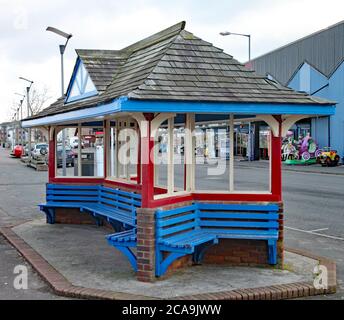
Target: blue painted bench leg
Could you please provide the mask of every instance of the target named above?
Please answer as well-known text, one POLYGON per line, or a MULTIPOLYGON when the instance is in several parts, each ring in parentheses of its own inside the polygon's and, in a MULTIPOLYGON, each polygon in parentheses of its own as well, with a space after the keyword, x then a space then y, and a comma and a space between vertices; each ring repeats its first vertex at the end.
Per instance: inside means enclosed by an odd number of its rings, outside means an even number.
POLYGON ((98 216, 94 213, 93 214, 93 218, 95 219, 96 223, 96 224, 98 227, 103 226, 103 220, 98 216))
POLYGON ((177 259, 186 255, 188 254, 186 253, 175 253, 173 252, 168 255, 164 260, 163 257, 162 251, 157 248, 156 249, 156 276, 159 277, 163 275, 167 270, 171 263, 177 259))
POLYGON ((110 224, 113 228, 115 232, 119 232, 123 231, 123 225, 122 223, 115 220, 109 219, 107 219, 110 224))
POLYGON ((202 259, 203 260, 205 252, 211 247, 214 245, 218 244, 218 239, 214 239, 213 241, 197 246, 193 255, 193 262, 196 264, 201 264, 202 259))
POLYGON ((278 264, 277 263, 277 240, 268 240, 268 244, 269 260, 269 264, 274 265, 278 264))
POLYGON ((55 209, 53 208, 43 208, 41 209, 46 215, 46 222, 49 224, 55 224, 55 209))
POLYGON ((133 252, 132 252, 130 248, 121 246, 114 246, 123 253, 129 260, 129 261, 133 268, 136 273, 137 271, 137 261, 136 257, 133 252))

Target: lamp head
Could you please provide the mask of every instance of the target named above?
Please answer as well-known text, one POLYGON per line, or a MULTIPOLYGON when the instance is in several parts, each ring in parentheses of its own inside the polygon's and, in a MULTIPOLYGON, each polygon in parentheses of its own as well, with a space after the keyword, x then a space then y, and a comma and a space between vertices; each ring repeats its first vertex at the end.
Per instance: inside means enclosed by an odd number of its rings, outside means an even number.
POLYGON ((52 27, 48 26, 50 27, 47 27, 46 31, 49 31, 61 36, 67 39, 68 41, 72 36, 72 34, 69 34, 56 28, 52 27))

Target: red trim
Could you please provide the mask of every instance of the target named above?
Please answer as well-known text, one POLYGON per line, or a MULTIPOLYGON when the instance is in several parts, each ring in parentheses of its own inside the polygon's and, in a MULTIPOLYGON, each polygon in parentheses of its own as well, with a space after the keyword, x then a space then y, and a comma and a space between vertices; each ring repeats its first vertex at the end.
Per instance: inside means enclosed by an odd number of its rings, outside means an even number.
MULTIPOLYGON (((107 156, 108 142, 107 144, 108 138, 106 134, 103 139, 103 151, 104 149, 103 156, 104 173, 104 177, 108 176, 107 175, 107 156)), ((108 133, 107 128, 107 122, 105 121, 103 121, 103 129, 104 133, 108 133)))
POLYGON ((150 204, 149 208, 155 208, 161 206, 169 205, 186 201, 193 201, 194 199, 193 195, 191 194, 186 194, 188 195, 183 195, 170 197, 163 199, 156 200, 150 201, 149 206, 150 204))
POLYGON ((104 181, 104 179, 100 178, 68 178, 56 177, 51 179, 48 181, 52 183, 71 184, 102 184, 104 181))
POLYGON ((104 179, 103 182, 116 187, 122 187, 134 190, 135 191, 140 191, 141 193, 142 186, 137 184, 132 184, 124 182, 109 180, 104 179))
POLYGON ((149 120, 148 125, 148 129, 145 137, 141 137, 141 160, 142 166, 141 164, 142 170, 142 208, 152 208, 152 203, 154 196, 154 164, 151 158, 151 153, 154 149, 154 139, 150 138, 151 132, 151 123, 152 115, 145 115, 146 119, 149 120))
POLYGON ((54 182, 55 174, 55 151, 56 153, 55 144, 55 131, 53 128, 49 128, 49 146, 48 165, 48 176, 49 182, 54 182), (54 131, 52 135, 52 140, 50 140, 51 132, 52 129, 54 131))
MULTIPOLYGON (((281 125, 279 127, 279 137, 276 137, 271 134, 271 190, 272 194, 278 198, 278 201, 282 201, 282 172, 281 149, 281 125)), ((274 117, 281 123, 281 117, 274 117)))
POLYGON ((141 134, 140 129, 139 127, 137 131, 138 137, 138 146, 137 163, 137 184, 141 184, 141 134))

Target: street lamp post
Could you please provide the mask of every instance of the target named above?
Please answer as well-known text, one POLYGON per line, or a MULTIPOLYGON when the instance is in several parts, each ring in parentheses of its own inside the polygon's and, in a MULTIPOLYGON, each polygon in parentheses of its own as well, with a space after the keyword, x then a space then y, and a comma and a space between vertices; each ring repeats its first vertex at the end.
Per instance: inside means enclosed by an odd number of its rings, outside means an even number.
MULTIPOLYGON (((23 118, 23 102, 25 97, 26 96, 19 93, 15 93, 15 95, 20 96, 23 98, 21 99, 19 104, 20 106, 20 120, 24 119, 23 118)), ((21 124, 20 122, 20 127, 21 135, 20 137, 22 145, 24 145, 23 129, 21 125, 21 124)))
MULTIPOLYGON (((19 77, 19 79, 27 82, 31 84, 27 87, 26 88, 27 107, 27 114, 29 118, 32 114, 32 112, 30 112, 31 109, 29 96, 30 94, 30 90, 34 82, 33 81, 23 77, 19 77)), ((32 162, 31 161, 31 128, 28 128, 28 163, 32 162)))
POLYGON ((248 60, 250 63, 251 59, 251 36, 250 34, 246 34, 236 33, 226 31, 224 32, 220 32, 220 35, 224 36, 228 36, 231 35, 247 37, 248 39, 248 60))
MULTIPOLYGON (((224 32, 220 32, 220 35, 223 36, 227 36, 231 35, 240 36, 248 38, 248 62, 252 61, 251 60, 251 36, 250 34, 246 34, 236 33, 226 31, 224 32)), ((249 122, 248 144, 247 149, 247 157, 248 161, 251 161, 252 140, 251 137, 251 122, 249 122)))
MULTIPOLYGON (((63 58, 65 50, 69 41, 73 34, 69 34, 62 31, 56 28, 48 26, 46 30, 54 33, 65 38, 66 40, 65 44, 63 45, 59 45, 60 52, 61 58, 61 92, 63 98, 64 96, 64 63, 63 58)), ((63 176, 66 176, 66 158, 65 139, 66 139, 65 134, 65 129, 62 129, 62 166, 63 176)), ((80 163, 80 158, 79 161, 80 163)))

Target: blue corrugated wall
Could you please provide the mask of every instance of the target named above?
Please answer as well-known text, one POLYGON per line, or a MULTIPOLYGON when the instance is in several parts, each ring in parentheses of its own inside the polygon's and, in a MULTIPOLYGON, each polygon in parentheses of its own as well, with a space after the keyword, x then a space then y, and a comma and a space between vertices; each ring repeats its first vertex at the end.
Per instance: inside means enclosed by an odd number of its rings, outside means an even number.
POLYGON ((341 157, 344 156, 344 63, 341 64, 332 75, 328 78, 305 62, 298 70, 290 81, 288 85, 291 88, 298 91, 304 91, 315 96, 335 101, 338 103, 336 109, 336 114, 330 118, 330 131, 329 128, 329 124, 328 117, 313 118, 311 122, 312 128, 311 134, 317 141, 321 147, 330 146, 338 151, 341 157))

